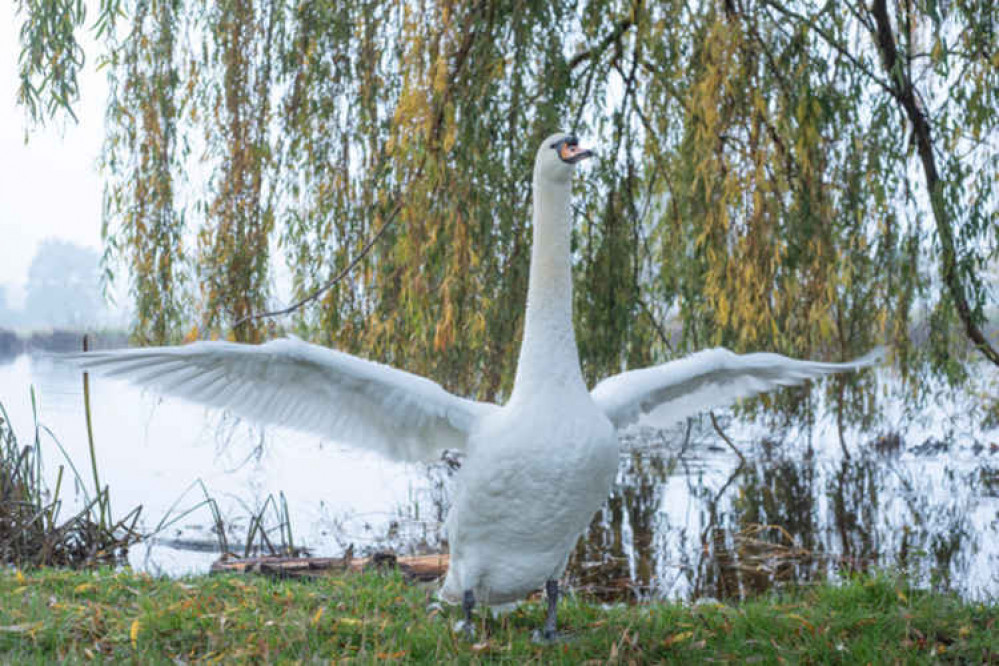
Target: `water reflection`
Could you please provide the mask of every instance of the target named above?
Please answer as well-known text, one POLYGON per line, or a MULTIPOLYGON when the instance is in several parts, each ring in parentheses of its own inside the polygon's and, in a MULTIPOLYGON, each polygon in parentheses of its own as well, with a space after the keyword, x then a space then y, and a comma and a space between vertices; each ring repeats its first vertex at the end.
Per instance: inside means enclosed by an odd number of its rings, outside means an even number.
POLYGON ((999 506, 996 500, 996 470, 988 455, 971 460, 931 459, 903 453, 907 444, 896 434, 898 446, 890 453, 872 443, 857 447, 860 453, 838 461, 821 459, 810 447, 764 440, 750 447, 753 455, 722 477, 710 472, 718 462, 699 460, 697 450, 680 455, 652 447, 623 454, 617 485, 605 508, 596 517, 572 557, 569 576, 582 589, 600 598, 665 597, 740 599, 791 583, 808 583, 874 568, 902 571, 917 584, 960 593, 973 599, 999 595, 999 506))

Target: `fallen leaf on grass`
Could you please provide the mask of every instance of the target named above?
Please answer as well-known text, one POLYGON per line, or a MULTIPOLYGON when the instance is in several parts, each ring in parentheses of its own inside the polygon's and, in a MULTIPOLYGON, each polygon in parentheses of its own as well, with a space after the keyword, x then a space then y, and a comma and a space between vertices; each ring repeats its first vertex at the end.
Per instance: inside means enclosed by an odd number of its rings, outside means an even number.
POLYGON ((792 613, 785 616, 785 617, 795 620, 799 622, 811 632, 814 633, 815 630, 814 625, 807 620, 802 616, 798 614, 792 613))
POLYGON ((28 623, 12 625, 0 626, 0 632, 7 633, 27 633, 36 630, 42 626, 42 622, 38 622, 34 623, 28 623))
POLYGON ((324 612, 324 607, 320 607, 313 616, 310 623, 314 626, 318 625, 319 622, 324 612))
POLYGON ((666 638, 663 642, 664 647, 671 647, 671 646, 689 639, 693 637, 693 631, 683 631, 666 638))
POLYGON ((393 653, 384 653, 380 652, 376 654, 377 659, 382 660, 394 660, 403 658, 407 653, 404 649, 393 653))
POLYGON ((137 619, 132 622, 129 635, 130 635, 130 639, 133 649, 137 648, 137 640, 141 624, 139 620, 137 619))
POLYGON ((94 587, 92 583, 84 583, 77 585, 74 589, 74 593, 81 594, 90 590, 94 587))
POLYGON ((25 585, 27 582, 26 578, 20 570, 16 570, 15 575, 17 582, 21 585, 25 585))

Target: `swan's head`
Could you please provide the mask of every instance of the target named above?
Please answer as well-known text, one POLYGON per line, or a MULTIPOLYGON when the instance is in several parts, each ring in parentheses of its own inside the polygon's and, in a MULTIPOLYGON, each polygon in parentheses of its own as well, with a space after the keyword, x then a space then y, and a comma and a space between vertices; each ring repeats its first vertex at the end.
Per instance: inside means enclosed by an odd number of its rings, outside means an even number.
POLYGON ((592 151, 580 147, 578 140, 573 134, 557 133, 546 138, 538 150, 535 163, 535 179, 542 178, 559 182, 568 182, 574 170, 575 165, 587 158, 592 156, 592 151))

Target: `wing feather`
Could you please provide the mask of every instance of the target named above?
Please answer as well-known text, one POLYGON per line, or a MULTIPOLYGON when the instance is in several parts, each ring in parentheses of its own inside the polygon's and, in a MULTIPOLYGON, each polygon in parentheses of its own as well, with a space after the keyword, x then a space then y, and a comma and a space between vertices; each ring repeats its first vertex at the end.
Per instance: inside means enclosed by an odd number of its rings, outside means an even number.
POLYGON ((878 363, 883 357, 883 350, 878 348, 860 359, 845 363, 829 363, 797 360, 773 353, 736 354, 726 349, 716 348, 695 353, 687 357, 650 368, 628 371, 603 380, 590 392, 593 398, 617 428, 622 428, 637 422, 666 426, 707 409, 730 404, 741 398, 747 398, 779 386, 794 385, 826 374, 856 370, 878 363))
POLYGON ((397 369, 295 339, 281 339, 257 346, 225 342, 199 342, 185 346, 146 348, 64 355, 80 366, 103 376, 120 378, 161 393, 225 409, 257 422, 290 426, 349 444, 374 450, 396 460, 427 460, 437 458, 441 449, 464 449, 468 434, 478 419, 497 406, 456 397, 430 380, 397 369))

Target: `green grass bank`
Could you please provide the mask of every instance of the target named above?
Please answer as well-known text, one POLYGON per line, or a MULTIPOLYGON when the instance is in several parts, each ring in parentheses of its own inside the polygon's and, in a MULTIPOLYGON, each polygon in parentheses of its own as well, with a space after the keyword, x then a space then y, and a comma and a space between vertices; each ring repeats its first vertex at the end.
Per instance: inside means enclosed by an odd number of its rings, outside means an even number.
POLYGON ((43 568, 24 572, 0 571, 0 662, 17 664, 94 661, 112 663, 369 663, 393 660, 414 663, 759 663, 999 663, 999 605, 963 602, 954 597, 915 590, 887 577, 859 578, 846 584, 804 588, 735 605, 651 603, 603 608, 578 597, 560 603, 560 627, 570 635, 566 642, 544 646, 532 643, 532 631, 543 623, 543 601, 528 602, 502 619, 480 620, 474 643, 452 631, 458 608, 430 609, 434 589, 405 582, 398 573, 372 573, 302 581, 230 576, 165 579, 127 571, 84 572, 43 568))

